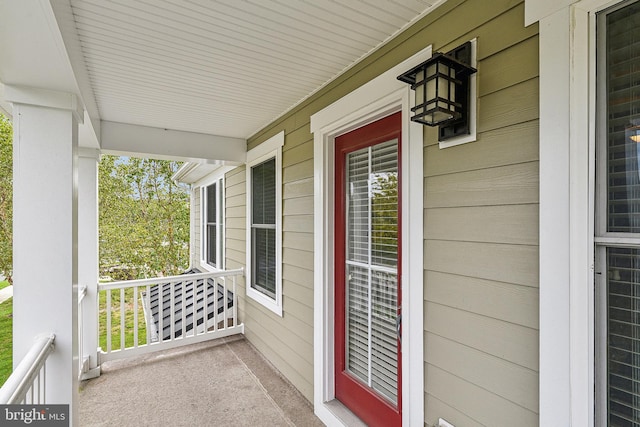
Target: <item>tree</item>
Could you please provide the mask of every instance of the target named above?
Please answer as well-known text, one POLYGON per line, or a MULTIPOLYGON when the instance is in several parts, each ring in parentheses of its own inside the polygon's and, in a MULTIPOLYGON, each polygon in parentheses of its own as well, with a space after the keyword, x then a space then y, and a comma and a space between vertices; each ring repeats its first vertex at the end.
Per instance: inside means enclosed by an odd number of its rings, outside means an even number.
POLYGON ((12 283, 12 203, 12 192, 13 188, 12 173, 12 158, 13 152, 12 141, 13 131, 11 121, 0 112, 0 273, 5 276, 10 283, 12 283))
POLYGON ((174 183, 170 177, 180 168, 180 163, 160 160, 103 156, 99 168, 99 230, 100 252, 100 274, 119 280, 154 276, 165 276, 182 272, 188 267, 189 245, 189 194, 187 186, 174 183))
POLYGON ((372 200, 371 205, 372 227, 372 252, 374 257, 378 258, 378 263, 382 260, 390 262, 397 257, 398 234, 398 177, 397 172, 387 172, 383 173, 371 174, 371 184, 372 200))

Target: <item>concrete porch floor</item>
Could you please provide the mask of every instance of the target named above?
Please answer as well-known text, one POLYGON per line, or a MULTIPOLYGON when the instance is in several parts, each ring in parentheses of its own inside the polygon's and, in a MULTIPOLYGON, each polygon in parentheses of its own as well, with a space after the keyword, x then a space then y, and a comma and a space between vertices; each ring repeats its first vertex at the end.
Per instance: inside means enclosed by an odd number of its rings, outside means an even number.
POLYGON ((231 337, 171 350, 103 364, 102 376, 81 383, 79 402, 79 426, 320 426, 324 425, 313 413, 312 405, 288 382, 242 337, 231 337))

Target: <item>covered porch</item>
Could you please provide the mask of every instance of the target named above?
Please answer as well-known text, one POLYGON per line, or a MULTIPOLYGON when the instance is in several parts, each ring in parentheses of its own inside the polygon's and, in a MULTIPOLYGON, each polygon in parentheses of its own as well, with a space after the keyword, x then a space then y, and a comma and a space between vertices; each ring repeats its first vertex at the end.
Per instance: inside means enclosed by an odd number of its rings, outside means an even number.
MULTIPOLYGON (((415 1, 399 8, 397 2, 363 1, 362 7, 376 12, 366 17, 347 2, 299 3, 295 7, 277 2, 187 2, 172 0, 157 5, 147 2, 102 2, 91 0, 32 0, 21 2, 0 1, 0 109, 14 119, 14 281, 14 367, 25 360, 18 387, 34 386, 30 393, 44 396, 40 402, 70 404, 71 425, 114 424, 105 417, 87 419, 85 409, 91 406, 90 391, 102 396, 96 407, 107 406, 109 393, 117 393, 117 402, 132 402, 138 391, 163 391, 164 398, 150 405, 150 413, 182 401, 183 392, 164 383, 154 370, 150 385, 140 386, 148 368, 170 359, 175 367, 159 369, 169 382, 185 373, 182 357, 168 356, 178 348, 142 355, 134 348, 128 361, 110 360, 98 352, 98 309, 97 166, 101 153, 186 161, 204 165, 244 167, 250 138, 375 51, 445 1, 415 1), (122 387, 108 383, 121 375, 127 379, 122 387), (155 362, 133 363, 139 356, 155 362), (106 369, 109 362, 120 368, 106 369)), ((275 320, 297 330, 290 339, 297 351, 294 369, 287 373, 305 397, 291 408, 299 415, 313 397, 313 315, 313 293, 306 289, 290 299, 290 317, 275 320)), ((190 402, 201 402, 203 408, 216 406, 200 392, 216 382, 217 371, 202 365, 193 371, 201 383, 194 383, 190 402)), ((299 423, 286 410, 274 408, 275 397, 257 394, 255 399, 271 404, 269 411, 282 422, 234 422, 238 425, 283 425, 299 423)), ((236 404, 257 405, 241 389, 234 389, 242 380, 234 378, 224 401, 236 404)), ((190 354, 205 360, 228 345, 196 344, 214 348, 190 354)), ((239 327, 247 315, 240 300, 231 328, 239 327)), ((233 296, 244 299, 244 279, 240 279, 233 296)), ((115 408, 111 413, 128 420, 139 420, 115 408)), ((172 341, 179 327, 171 313, 172 341)), ((215 338, 225 340, 227 331, 214 330, 215 338)), ((181 416, 192 411, 188 405, 181 411, 168 411, 181 416)), ((242 416, 242 407, 235 407, 230 416, 242 416)), ((312 256, 307 243, 312 238, 303 236, 305 251, 312 256)), ((221 359, 238 361, 228 353, 221 359)), ((243 268, 237 262, 228 269, 243 268)), ((110 356, 113 349, 102 348, 110 356)), ((246 385, 256 386, 255 378, 246 385)))
POLYGON ((78 405, 79 411, 79 425, 85 426, 108 425, 130 426, 137 425, 173 425, 177 426, 220 425, 320 426, 324 425, 315 417, 311 404, 287 381, 240 335, 229 337, 136 357, 104 363, 101 377, 81 382, 78 405))

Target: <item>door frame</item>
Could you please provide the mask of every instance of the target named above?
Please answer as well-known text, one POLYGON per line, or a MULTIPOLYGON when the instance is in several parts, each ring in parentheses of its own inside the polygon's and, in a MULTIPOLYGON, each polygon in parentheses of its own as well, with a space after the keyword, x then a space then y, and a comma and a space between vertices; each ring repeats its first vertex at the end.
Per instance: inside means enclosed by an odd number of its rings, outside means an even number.
POLYGON ((403 226, 401 236, 403 257, 400 268, 403 323, 402 366, 403 426, 422 425, 424 421, 424 368, 423 345, 424 324, 423 309, 423 232, 423 147, 425 127, 410 120, 410 109, 415 103, 409 86, 397 80, 399 74, 431 57, 433 47, 429 46, 315 114, 311 118, 311 130, 314 135, 314 389, 314 409, 317 416, 328 425, 349 425, 357 419, 347 408, 335 399, 334 326, 334 254, 333 245, 335 185, 334 174, 334 142, 336 137, 397 112, 402 111, 401 179, 403 184, 401 191, 401 219, 403 226))

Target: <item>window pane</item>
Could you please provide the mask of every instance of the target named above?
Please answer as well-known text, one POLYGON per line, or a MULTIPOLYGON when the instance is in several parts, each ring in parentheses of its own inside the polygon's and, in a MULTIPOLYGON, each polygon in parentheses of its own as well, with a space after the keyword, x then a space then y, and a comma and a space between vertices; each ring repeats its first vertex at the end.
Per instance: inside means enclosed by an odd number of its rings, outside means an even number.
POLYGON ((397 267, 398 242, 398 142, 395 139, 372 147, 372 167, 370 179, 371 184, 372 236, 372 264, 393 267, 397 267))
POLYGON ((398 239, 398 140, 394 139, 374 146, 361 149, 347 154, 346 172, 347 176, 347 258, 353 261, 368 262, 371 254, 371 264, 393 267, 397 267, 398 239))
POLYGON ((388 141, 351 152, 346 155, 347 249, 345 294, 347 299, 345 317, 346 350, 345 359, 348 371, 361 382, 378 392, 393 404, 397 403, 398 352, 396 327, 398 286, 396 273, 382 270, 396 269, 398 261, 398 139, 388 141))
POLYGON ((369 242, 369 147, 347 154, 347 204, 348 208, 347 221, 347 259, 362 262, 368 262, 369 242))
POLYGON ((275 157, 261 164, 253 167, 252 168, 252 224, 275 224, 276 196, 276 178, 275 157))
POLYGON ((217 241, 216 237, 217 233, 216 225, 207 225, 207 262, 215 267, 217 264, 217 241))
POLYGON ((640 233, 640 159, 638 147, 640 140, 640 26, 638 25, 640 13, 640 3, 636 3, 606 15, 606 65, 607 117, 606 121, 607 131, 607 186, 608 232, 640 233))
POLYGON ((373 305, 371 309, 371 350, 372 388, 380 392, 395 404, 397 400, 398 356, 396 323, 397 313, 397 274, 371 271, 371 288, 373 305))
POLYGON ((369 366, 369 341, 370 337, 369 316, 369 302, 370 298, 369 279, 369 273, 368 269, 356 266, 347 265, 347 284, 346 295, 347 301, 346 324, 346 353, 347 368, 349 372, 366 384, 370 383, 368 374, 369 366))
POLYGON ((273 228, 253 228, 252 233, 253 262, 252 269, 252 287, 272 298, 275 298, 276 268, 275 248, 276 244, 276 230, 273 228))
POLYGON ((217 207, 216 202, 216 183, 207 187, 206 192, 207 202, 206 200, 207 210, 207 223, 215 223, 217 219, 216 216, 216 211, 217 207))
POLYGON ((218 191, 218 182, 206 187, 205 198, 206 196, 205 205, 205 226, 206 234, 204 237, 205 259, 207 263, 215 267, 218 267, 217 261, 218 257, 218 242, 217 240, 219 236, 218 229, 218 221, 219 217, 218 206, 218 202, 222 195, 222 191, 218 191))
POLYGON ((607 335, 607 380, 608 420, 610 426, 634 426, 640 424, 640 249, 622 248, 607 248, 607 310, 608 314, 607 335))

